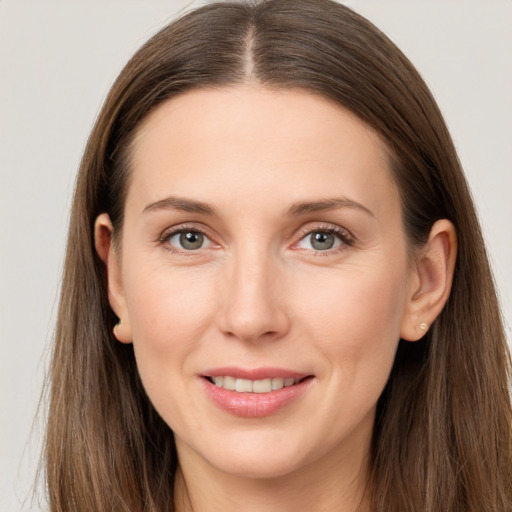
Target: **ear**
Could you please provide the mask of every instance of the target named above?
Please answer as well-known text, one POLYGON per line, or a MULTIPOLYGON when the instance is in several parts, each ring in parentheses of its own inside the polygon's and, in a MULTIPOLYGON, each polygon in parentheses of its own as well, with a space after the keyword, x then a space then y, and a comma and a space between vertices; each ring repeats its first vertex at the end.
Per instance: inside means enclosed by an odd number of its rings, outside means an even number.
POLYGON ((109 302, 119 321, 114 328, 114 335, 120 342, 127 343, 132 343, 132 332, 123 288, 120 257, 113 243, 113 227, 108 214, 104 213, 97 217, 94 228, 95 246, 97 253, 106 266, 107 275, 108 295, 109 302))
POLYGON ((414 265, 411 270, 411 276, 406 307, 401 326, 401 338, 410 341, 416 341, 423 337, 429 327, 441 312, 450 294, 453 279, 457 250, 457 238, 455 229, 452 223, 445 218, 436 222, 432 227, 428 241, 416 256, 414 265))

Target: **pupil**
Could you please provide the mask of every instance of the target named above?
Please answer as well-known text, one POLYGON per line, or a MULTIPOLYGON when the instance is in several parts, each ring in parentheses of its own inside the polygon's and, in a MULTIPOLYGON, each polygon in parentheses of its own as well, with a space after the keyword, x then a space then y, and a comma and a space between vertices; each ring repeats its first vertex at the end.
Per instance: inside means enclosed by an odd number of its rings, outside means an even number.
POLYGON ((180 243, 183 248, 190 250, 198 249, 202 246, 204 237, 201 233, 197 232, 185 232, 180 235, 180 243))
POLYGON ((314 249, 319 250, 326 250, 332 248, 334 244, 334 237, 332 234, 325 232, 316 232, 311 235, 311 244, 314 249))

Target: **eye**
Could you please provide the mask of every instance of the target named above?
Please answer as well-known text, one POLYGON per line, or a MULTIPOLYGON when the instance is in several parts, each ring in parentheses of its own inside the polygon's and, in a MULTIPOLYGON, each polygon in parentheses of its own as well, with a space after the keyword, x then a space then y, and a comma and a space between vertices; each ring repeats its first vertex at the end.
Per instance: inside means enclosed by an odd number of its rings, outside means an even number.
POLYGON ((309 234, 305 237, 299 242, 298 247, 304 249, 312 249, 318 251, 323 251, 333 249, 341 244, 341 240, 331 232, 323 231, 316 231, 309 234))
POLYGON ((166 242, 175 249, 183 251, 192 251, 209 247, 213 244, 211 241, 205 234, 200 231, 188 229, 183 229, 166 236, 166 242))
POLYGON ((309 232, 296 244, 296 248, 301 249, 323 252, 339 248, 343 245, 351 245, 351 240, 348 233, 334 228, 329 228, 327 229, 317 229, 309 232))

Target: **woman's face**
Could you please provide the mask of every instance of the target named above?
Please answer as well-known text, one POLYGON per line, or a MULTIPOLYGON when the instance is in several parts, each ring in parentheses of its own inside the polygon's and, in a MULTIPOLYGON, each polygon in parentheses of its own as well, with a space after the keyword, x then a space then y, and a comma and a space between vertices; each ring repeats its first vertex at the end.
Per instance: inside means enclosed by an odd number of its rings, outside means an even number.
POLYGON ((255 85, 192 91, 162 104, 145 120, 134 143, 120 253, 108 262, 112 302, 123 323, 121 341, 133 341, 138 368, 148 396, 161 416, 174 431, 180 460, 204 464, 226 472, 249 476, 277 476, 325 462, 342 460, 361 465, 369 448, 376 403, 388 379, 412 291, 416 284, 407 254, 398 190, 392 179, 386 151, 378 135, 347 111, 307 91, 269 90, 255 85))

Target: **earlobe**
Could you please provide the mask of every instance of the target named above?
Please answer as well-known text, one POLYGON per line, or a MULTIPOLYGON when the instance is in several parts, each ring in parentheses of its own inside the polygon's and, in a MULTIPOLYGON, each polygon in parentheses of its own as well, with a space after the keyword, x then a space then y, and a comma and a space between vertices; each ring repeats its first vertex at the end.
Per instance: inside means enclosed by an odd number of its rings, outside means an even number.
POLYGON ((132 336, 131 327, 127 321, 123 321, 122 317, 114 327, 113 332, 116 339, 122 343, 132 343, 132 336))
POLYGON ((114 335, 120 342, 127 343, 132 343, 132 335, 123 287, 120 260, 116 250, 113 244, 113 227, 108 214, 104 213, 98 216, 95 222, 94 231, 95 248, 100 258, 105 265, 107 274, 108 297, 110 305, 118 318, 120 319, 114 328, 114 335))
POLYGON ((418 254, 412 272, 411 285, 401 328, 401 338, 410 341, 417 341, 425 335, 429 327, 441 312, 448 299, 452 284, 457 251, 457 238, 455 229, 452 223, 445 218, 436 222, 432 227, 428 241, 418 254))

